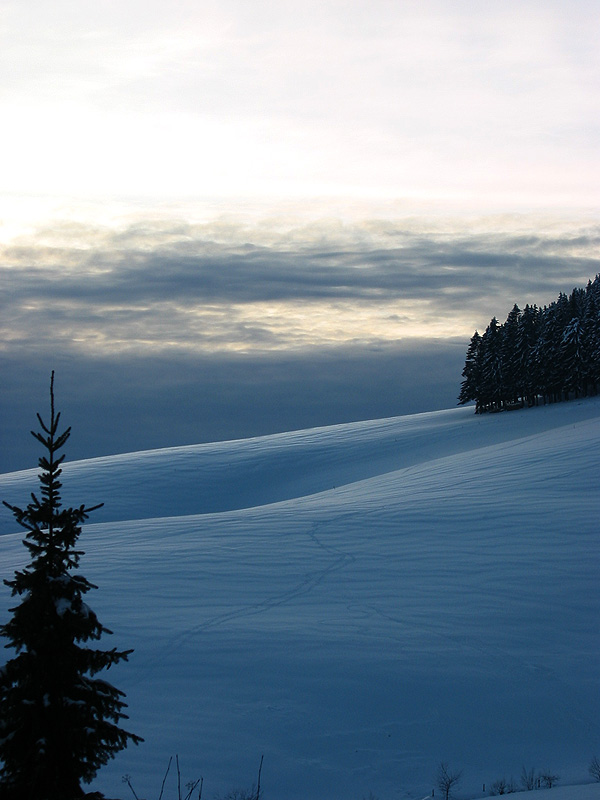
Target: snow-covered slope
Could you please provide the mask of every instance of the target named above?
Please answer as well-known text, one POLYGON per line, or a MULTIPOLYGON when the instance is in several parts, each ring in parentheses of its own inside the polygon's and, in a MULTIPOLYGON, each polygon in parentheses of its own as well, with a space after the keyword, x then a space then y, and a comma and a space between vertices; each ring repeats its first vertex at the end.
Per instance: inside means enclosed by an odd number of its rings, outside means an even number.
MULTIPOLYGON (((472 797, 499 777, 519 777, 522 766, 558 771, 563 783, 585 781, 590 756, 600 752, 599 625, 600 399, 587 400, 538 409, 478 417, 468 408, 230 442, 123 455, 65 465, 63 498, 72 504, 106 502, 82 532, 83 573, 100 587, 88 601, 115 634, 106 644, 136 648, 130 662, 108 676, 128 694, 131 729, 147 738, 145 744, 128 750, 100 772, 96 785, 111 796, 127 796, 119 776, 128 772, 139 797, 156 798, 169 756, 178 752, 185 780, 203 774, 208 795, 253 783, 261 754, 265 756, 262 779, 265 796, 274 800, 360 799, 371 792, 383 799, 430 795, 437 763, 442 760, 464 770, 462 793, 472 797)), ((0 555, 6 576, 27 557, 8 512, 1 519, 0 555)), ((0 498, 24 505, 35 486, 35 471, 0 476, 0 498)), ((3 619, 11 602, 5 588, 0 596, 3 619)))
POLYGON ((533 795, 526 791, 518 791, 510 794, 510 800, 598 800, 600 797, 600 783, 594 783, 585 785, 557 786, 547 789, 536 789, 533 795))

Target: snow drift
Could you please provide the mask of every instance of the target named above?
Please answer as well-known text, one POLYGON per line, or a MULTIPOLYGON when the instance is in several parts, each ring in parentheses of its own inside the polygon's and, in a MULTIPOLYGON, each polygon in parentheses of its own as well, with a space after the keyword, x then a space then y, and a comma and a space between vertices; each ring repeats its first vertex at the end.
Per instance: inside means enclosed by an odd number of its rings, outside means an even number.
MULTIPOLYGON (((84 528, 82 571, 100 589, 87 597, 103 623, 116 632, 104 645, 136 648, 130 662, 106 675, 128 694, 130 729, 146 738, 145 744, 127 750, 100 772, 95 785, 109 796, 126 796, 121 776, 128 773, 139 797, 157 797, 169 756, 178 752, 184 780, 204 775, 206 796, 253 783, 262 753, 264 797, 276 800, 358 800, 372 792, 382 799, 430 796, 437 764, 443 760, 464 771, 461 794, 472 796, 501 776, 519 778, 522 766, 557 771, 564 783, 585 781, 591 755, 600 752, 600 700, 598 693, 600 398, 482 417, 467 408, 219 443, 114 456, 64 465, 63 500, 68 504, 105 502, 84 528)), ((5 577, 28 559, 8 510, 0 518, 0 550, 5 577)), ((0 476, 0 498, 24 506, 36 483, 36 470, 0 476)), ((12 603, 4 586, 0 598, 1 619, 12 603)))

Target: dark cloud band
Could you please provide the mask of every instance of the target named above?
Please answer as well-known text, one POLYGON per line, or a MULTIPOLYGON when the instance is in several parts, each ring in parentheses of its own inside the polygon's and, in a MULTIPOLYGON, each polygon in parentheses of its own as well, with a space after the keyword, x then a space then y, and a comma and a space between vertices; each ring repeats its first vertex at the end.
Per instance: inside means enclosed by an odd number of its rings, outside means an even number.
MULTIPOLYGON (((330 241, 282 243, 267 245, 212 242, 205 233, 180 225, 169 230, 135 227, 117 232, 104 232, 101 238, 95 230, 78 229, 69 246, 15 245, 0 255, 1 304, 4 320, 15 338, 28 339, 26 332, 38 327, 51 332, 60 322, 67 326, 67 337, 78 327, 128 325, 135 327, 133 338, 144 339, 144 329, 165 328, 158 320, 189 310, 206 315, 207 327, 216 308, 222 311, 238 306, 265 303, 355 303, 375 305, 390 301, 428 303, 431 317, 461 312, 468 328, 481 324, 488 314, 501 314, 514 303, 551 301, 558 291, 568 291, 600 270, 600 259, 596 256, 599 232, 570 232, 562 238, 498 233, 470 235, 419 235, 387 226, 384 246, 374 246, 382 237, 372 237, 363 243, 345 242, 337 233, 330 241), (2 269, 2 259, 11 266, 2 269)), ((270 338, 267 323, 253 325, 259 347, 270 338)), ((231 334, 237 337, 235 315, 232 311, 231 334)), ((251 330, 246 330, 246 339, 252 347, 251 330)))
POLYGON ((539 234, 506 230, 470 233, 458 229, 425 231, 391 223, 373 223, 340 232, 337 228, 272 234, 268 242, 253 241, 249 229, 230 227, 226 237, 201 227, 147 223, 117 231, 81 226, 43 231, 0 252, 0 363, 4 387, 0 397, 1 441, 0 472, 36 465, 35 444, 27 434, 39 409, 43 411, 50 369, 57 370, 57 388, 66 419, 75 427, 69 458, 254 435, 289 429, 444 408, 455 404, 468 341, 475 327, 482 329, 493 315, 503 318, 514 304, 552 302, 559 291, 568 292, 600 271, 598 227, 582 226, 539 234), (425 338, 410 333, 417 321, 425 338))

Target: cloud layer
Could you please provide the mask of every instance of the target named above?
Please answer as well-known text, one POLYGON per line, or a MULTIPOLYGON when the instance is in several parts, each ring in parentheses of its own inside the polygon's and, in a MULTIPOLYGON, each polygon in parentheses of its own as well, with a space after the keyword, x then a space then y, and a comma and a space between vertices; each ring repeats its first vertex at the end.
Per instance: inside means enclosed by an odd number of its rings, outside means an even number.
POLYGON ((166 357, 156 354, 140 356, 85 357, 66 353, 33 353, 9 357, 0 353, 0 363, 5 387, 0 395, 1 432, 0 473, 36 466, 40 448, 28 432, 36 426, 35 412, 46 413, 50 370, 56 368, 56 397, 65 422, 74 428, 67 450, 69 460, 109 454, 200 442, 241 438, 275 432, 450 407, 456 403, 457 381, 464 359, 463 342, 412 341, 409 346, 329 348, 315 352, 252 354, 243 356, 227 354, 193 356, 183 353, 166 357))
POLYGON ((118 227, 59 223, 7 243, 0 254, 1 363, 4 387, 0 400, 3 448, 0 471, 35 465, 35 443, 26 434, 44 408, 50 369, 57 370, 57 390, 66 420, 76 428, 70 458, 266 433, 280 430, 449 407, 456 402, 466 347, 474 328, 483 329, 493 314, 503 319, 515 302, 545 304, 600 272, 598 224, 584 221, 572 223, 515 218, 469 220, 419 219, 297 223, 282 220, 249 224, 222 218, 199 225, 179 220, 141 219, 118 227))
POLYGON ((486 231, 455 228, 453 235, 442 227, 421 230, 409 222, 371 222, 342 227, 324 224, 265 235, 260 229, 228 227, 226 239, 222 229, 185 223, 137 224, 118 230, 58 226, 7 246, 0 255, 3 339, 12 348, 28 346, 60 347, 98 355, 122 351, 138 353, 176 349, 198 353, 288 350, 339 345, 389 343, 409 338, 470 336, 474 328, 484 326, 492 315, 503 317, 514 302, 542 304, 594 277, 600 267, 597 251, 600 234, 598 226, 582 224, 558 231, 551 228, 541 232, 493 229, 499 222, 490 220, 486 231))

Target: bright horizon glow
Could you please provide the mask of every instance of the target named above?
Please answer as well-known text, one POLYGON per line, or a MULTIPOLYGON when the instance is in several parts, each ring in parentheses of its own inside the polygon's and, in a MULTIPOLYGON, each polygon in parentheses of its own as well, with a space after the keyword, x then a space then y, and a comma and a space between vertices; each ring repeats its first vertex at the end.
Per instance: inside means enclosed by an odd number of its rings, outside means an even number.
POLYGON ((509 2, 493 7, 466 2, 339 3, 257 2, 250 8, 240 1, 179 3, 176 10, 162 1, 148 4, 135 1, 124 5, 59 2, 50 9, 43 2, 5 4, 0 22, 4 54, 0 62, 2 113, 3 191, 6 195, 53 198, 78 202, 227 200, 308 202, 314 197, 341 197, 369 202, 395 198, 444 204, 449 213, 456 208, 519 210, 598 208, 598 120, 600 116, 600 18, 588 0, 571 3, 509 2))

